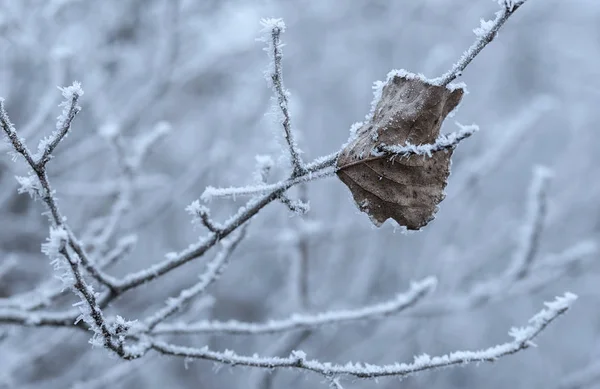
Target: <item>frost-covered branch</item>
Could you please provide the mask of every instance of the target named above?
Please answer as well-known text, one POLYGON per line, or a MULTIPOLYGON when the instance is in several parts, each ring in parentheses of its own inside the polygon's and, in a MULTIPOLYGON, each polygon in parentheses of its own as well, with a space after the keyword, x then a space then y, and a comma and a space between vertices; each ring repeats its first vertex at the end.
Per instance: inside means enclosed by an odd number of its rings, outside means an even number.
POLYGON ((50 236, 41 249, 51 260, 55 270, 64 272, 60 276, 64 286, 70 288, 81 300, 75 305, 81 311, 74 324, 80 321, 84 321, 94 333, 91 344, 101 345, 113 351, 123 359, 132 359, 137 357, 124 349, 124 339, 119 335, 126 330, 119 330, 126 323, 119 323, 121 327, 110 328, 99 304, 100 295, 95 292, 92 286, 86 282, 80 267, 80 259, 69 251, 68 244, 69 236, 63 226, 50 228, 50 236))
MULTIPOLYGON (((296 177, 292 177, 287 180, 272 184, 258 184, 241 187, 217 188, 210 186, 206 188, 201 197, 202 200, 207 202, 218 197, 230 197, 235 198, 239 196, 253 196, 279 190, 286 190, 292 186, 331 176, 335 174, 335 169, 327 169, 334 164, 337 157, 337 153, 331 156, 316 160, 311 164, 307 166, 309 174, 302 174, 296 177)), ((393 156, 400 156, 405 157, 413 155, 424 155, 431 156, 432 153, 454 149, 461 141, 469 137, 478 130, 478 126, 474 125, 460 126, 462 128, 458 132, 442 135, 432 144, 418 145, 406 144, 401 146, 395 145, 381 145, 372 153, 387 153, 393 156)))
POLYGON ((333 176, 336 172, 331 169, 324 169, 313 174, 303 174, 293 178, 272 184, 264 184, 250 185, 242 187, 217 188, 210 186, 205 189, 201 196, 202 201, 208 202, 217 197, 230 197, 235 198, 239 196, 253 196, 280 191, 284 191, 296 185, 327 177, 333 176))
POLYGON ((307 359, 306 353, 299 351, 295 351, 288 357, 264 357, 239 355, 232 351, 219 352, 211 350, 207 347, 201 348, 194 348, 179 346, 156 340, 151 341, 151 348, 162 354, 194 359, 199 359, 216 362, 233 366, 242 366, 271 369, 280 368, 289 368, 314 372, 327 377, 349 376, 373 379, 381 377, 405 377, 420 372, 449 366, 485 362, 495 362, 500 358, 526 349, 534 345, 533 340, 553 321, 568 310, 577 297, 569 292, 562 297, 557 297, 554 301, 545 303, 546 307, 530 319, 526 327, 510 329, 511 341, 479 351, 458 351, 445 355, 432 357, 425 354, 416 357, 413 363, 397 363, 389 365, 376 365, 356 363, 349 363, 345 365, 339 365, 307 359))
MULTIPOLYGON (((263 208, 272 202, 280 199, 281 195, 290 188, 300 183, 323 177, 329 176, 333 174, 330 168, 334 165, 336 160, 335 155, 331 155, 324 158, 320 158, 306 165, 306 173, 298 178, 291 178, 274 185, 268 186, 270 190, 263 194, 253 197, 232 216, 225 222, 221 224, 218 233, 213 232, 197 243, 178 253, 174 253, 164 260, 146 269, 126 275, 115 283, 115 293, 119 294, 155 279, 190 261, 203 255, 221 239, 226 237, 252 218, 263 208)), ((263 193, 260 189, 257 193, 263 193)))
POLYGON ((80 259, 87 272, 107 287, 112 288, 112 278, 91 264, 86 252, 70 230, 63 215, 60 211, 47 175, 46 166, 54 149, 66 135, 70 129, 73 118, 80 109, 77 104, 79 97, 84 94, 79 83, 75 82, 72 86, 62 89, 64 100, 61 104, 63 111, 57 122, 57 131, 50 137, 41 141, 39 148, 41 155, 37 161, 25 144, 23 139, 19 138, 16 131, 7 114, 2 100, 0 100, 0 124, 17 153, 24 158, 32 172, 28 177, 16 177, 21 185, 20 193, 27 192, 34 197, 39 196, 48 208, 48 214, 51 224, 57 228, 64 228, 68 235, 68 244, 80 259))
POLYGON ((471 62, 496 36, 500 29, 513 13, 517 11, 527 0, 497 0, 502 7, 500 11, 496 12, 496 19, 489 21, 482 21, 480 27, 474 30, 477 37, 476 41, 465 51, 460 59, 452 67, 447 73, 432 81, 436 84, 441 85, 447 85, 460 76, 465 69, 471 62))
POLYGON ((158 325, 181 309, 186 304, 193 299, 203 294, 210 285, 215 282, 222 273, 229 262, 232 254, 243 238, 245 234, 245 228, 241 228, 236 234, 229 239, 221 241, 222 248, 215 258, 207 263, 205 272, 200 275, 198 282, 189 288, 182 290, 177 297, 168 299, 165 307, 159 310, 149 317, 144 320, 144 327, 147 331, 151 331, 158 325))
POLYGON ((436 283, 435 278, 427 278, 417 282, 413 283, 408 291, 398 295, 394 299, 376 304, 355 309, 323 312, 314 314, 295 314, 288 318, 280 320, 273 320, 263 323, 248 323, 236 321, 221 322, 215 321, 203 321, 189 324, 183 323, 158 325, 154 331, 155 334, 185 334, 200 333, 248 335, 269 334, 296 330, 317 328, 322 326, 342 324, 355 321, 370 320, 399 313, 413 306, 434 290, 436 283))
POLYGON ((54 150, 63 139, 68 135, 72 122, 77 114, 80 112, 81 108, 78 104, 79 98, 83 95, 83 91, 79 82, 74 82, 70 87, 58 88, 61 90, 64 100, 60 106, 64 108, 62 114, 57 118, 56 129, 51 136, 43 139, 38 146, 38 154, 37 163, 41 169, 49 161, 54 150))
MULTIPOLYGON (((41 310, 63 294, 53 285, 35 290, 42 297, 26 303, 22 294, 0 302, 0 324, 17 324, 27 326, 60 326, 94 331, 92 343, 102 345, 124 359, 140 358, 152 350, 160 354, 268 369, 291 368, 316 372, 322 375, 336 388, 342 388, 338 377, 346 375, 362 378, 401 377, 436 368, 480 362, 491 362, 529 347, 534 339, 551 322, 568 309, 576 297, 570 293, 551 303, 530 321, 529 327, 511 330, 512 341, 485 350, 457 352, 438 357, 420 356, 410 363, 377 366, 365 364, 340 365, 307 359, 302 351, 294 351, 287 357, 244 356, 230 351, 219 352, 204 348, 187 348, 163 342, 160 337, 173 334, 244 335, 269 334, 300 330, 309 331, 319 327, 373 319, 402 312, 422 301, 434 288, 434 279, 428 279, 412 284, 410 290, 388 301, 353 309, 307 313, 306 272, 300 272, 294 283, 298 287, 299 311, 286 318, 259 323, 209 320, 190 323, 165 324, 183 305, 192 304, 220 275, 245 232, 246 223, 273 201, 280 201, 292 211, 300 213, 308 211, 308 202, 292 200, 285 194, 291 187, 334 175, 339 152, 305 163, 295 140, 289 112, 289 94, 283 85, 282 71, 281 34, 286 27, 280 19, 263 20, 271 63, 267 75, 279 110, 293 170, 287 177, 272 184, 266 179, 272 167, 266 159, 257 173, 261 178, 249 186, 218 189, 210 187, 186 209, 208 230, 199 241, 153 265, 118 278, 105 274, 105 269, 127 254, 135 242, 133 238, 119 236, 121 221, 133 204, 134 184, 142 158, 152 144, 167 131, 160 125, 126 143, 124 136, 143 117, 140 113, 167 90, 178 45, 178 1, 164 1, 168 8, 167 25, 161 36, 164 47, 158 62, 167 68, 160 68, 145 92, 148 98, 132 99, 133 105, 120 111, 121 119, 110 117, 102 132, 115 146, 120 172, 116 185, 116 197, 107 216, 90 223, 90 239, 79 240, 69 227, 60 211, 46 171, 46 166, 57 146, 66 137, 79 110, 78 101, 83 92, 78 84, 62 89, 65 102, 54 133, 40 143, 37 154, 32 154, 16 132, 0 101, 0 123, 16 153, 24 158, 31 171, 27 177, 19 177, 20 191, 42 199, 48 209, 51 231, 44 250, 59 271, 64 286, 70 288, 80 299, 75 310, 41 310), (106 314, 108 305, 130 290, 159 278, 193 260, 201 257, 220 244, 224 247, 215 257, 207 262, 206 269, 197 282, 167 301, 166 306, 138 323, 106 314), (219 222, 212 219, 210 209, 199 202, 222 196, 251 196, 249 200, 227 220, 219 222), (95 293, 92 283, 85 279, 88 274, 101 285, 101 293, 95 293)), ((546 282, 581 257, 585 249, 554 257, 552 262, 536 260, 545 213, 546 174, 540 171, 534 183, 521 241, 509 268, 500 280, 477 284, 467 293, 435 302, 428 307, 472 307, 506 292, 514 286, 531 287, 530 276, 538 267, 547 271, 546 282)), ((434 81, 446 86, 459 75, 479 52, 492 40, 503 23, 524 1, 505 0, 496 20, 484 23, 477 31, 478 40, 447 74, 434 81)), ((441 136, 432 144, 381 145, 374 151, 402 157, 414 155, 429 156, 433 153, 451 150, 477 130, 475 126, 462 127, 458 132, 441 136)), ((285 356, 306 338, 286 344, 289 349, 276 353, 285 356)), ((306 244, 298 250, 309 251, 306 244)))
MULTIPOLYGON (((63 296, 66 292, 62 286, 55 286, 56 282, 52 279, 41 284, 32 290, 5 298, 0 298, 0 309, 5 308, 20 309, 24 311, 31 311, 46 307, 53 303, 58 297, 63 296)), ((128 235, 119 239, 113 249, 95 259, 94 264, 100 269, 104 269, 113 265, 130 253, 137 241, 137 237, 133 235, 128 235)), ((37 311, 34 315, 44 321, 47 314, 37 311)), ((62 315, 62 318, 57 320, 63 322, 69 319, 62 319, 73 315, 67 312, 62 315)), ((55 318, 47 321, 52 322, 57 322, 56 316, 50 315, 55 318)), ((2 322, 2 315, 0 312, 0 322, 2 322)), ((23 312, 24 316, 29 313, 23 312)), ((30 321, 35 323, 35 320, 30 321)))
POLYGON ((196 223, 200 222, 212 233, 218 234, 222 231, 222 227, 217 222, 213 221, 210 215, 210 211, 207 207, 202 205, 199 200, 196 200, 185 209, 194 217, 193 222, 196 223))
POLYGON ((264 34, 263 41, 267 43, 265 50, 268 53, 270 60, 269 68, 265 75, 276 97, 274 97, 281 112, 281 124, 284 131, 284 135, 289 151, 293 171, 292 176, 298 176, 305 173, 305 168, 301 156, 301 151, 298 147, 292 130, 288 99, 290 93, 285 88, 283 83, 282 66, 282 50, 281 35, 285 30, 286 26, 282 19, 263 19, 261 22, 264 34))
POLYGON ((431 157, 433 152, 447 151, 452 150, 457 147, 460 142, 469 137, 479 130, 478 125, 472 125, 464 126, 457 123, 460 128, 458 132, 447 134, 441 134, 433 144, 415 145, 411 144, 408 142, 403 145, 391 145, 381 144, 376 147, 372 153, 374 156, 381 155, 381 153, 390 154, 393 156, 406 157, 414 155, 422 155, 431 157))

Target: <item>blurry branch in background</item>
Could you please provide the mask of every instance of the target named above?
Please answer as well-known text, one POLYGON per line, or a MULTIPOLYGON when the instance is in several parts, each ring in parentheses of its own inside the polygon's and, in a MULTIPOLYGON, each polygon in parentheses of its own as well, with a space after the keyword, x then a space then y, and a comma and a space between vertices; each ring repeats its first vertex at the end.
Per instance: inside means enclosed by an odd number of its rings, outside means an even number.
POLYGON ((153 333, 158 334, 184 334, 207 333, 215 335, 222 334, 249 335, 270 334, 298 330, 313 329, 329 325, 336 325, 359 321, 371 320, 400 313, 418 303, 435 289, 436 282, 435 278, 427 278, 420 281, 412 283, 409 290, 396 296, 392 299, 379 303, 355 309, 339 310, 334 310, 311 314, 296 314, 284 319, 268 321, 264 323, 250 323, 231 320, 226 322, 212 321, 202 321, 188 324, 184 323, 158 325, 153 333))
MULTIPOLYGON (((20 132, 21 137, 28 138, 37 134, 47 122, 55 108, 56 102, 56 91, 52 88, 48 88, 48 90, 43 96, 36 110, 25 124, 20 132)), ((57 48, 52 51, 50 58, 49 72, 50 76, 50 85, 65 85, 66 71, 69 67, 68 63, 72 55, 67 48, 57 48)), ((11 145, 7 143, 0 143, 0 152, 3 153, 9 151, 11 145)))
POLYGON ((103 389, 113 387, 118 383, 122 383, 127 377, 131 377, 133 371, 139 369, 150 361, 157 358, 154 356, 148 356, 147 358, 132 361, 128 363, 119 363, 109 369, 98 376, 87 380, 74 383, 70 388, 73 389, 103 389))
MULTIPOLYGON (((310 221, 310 215, 304 215, 309 209, 307 185, 300 185, 298 189, 299 193, 299 200, 293 201, 286 196, 282 197, 282 201, 294 215, 303 215, 293 219, 294 223, 290 232, 293 236, 290 242, 290 247, 283 249, 288 252, 289 262, 288 284, 290 296, 290 309, 298 314, 304 314, 310 312, 311 301, 310 280, 311 276, 310 257, 310 234, 304 233, 310 221)), ((266 351, 267 355, 287 355, 301 347, 311 336, 313 331, 309 329, 290 333, 280 338, 266 351)), ((264 371, 259 371, 256 379, 250 382, 256 382, 248 386, 258 389, 271 389, 275 387, 274 383, 278 372, 264 371)), ((291 310, 286 307, 287 312, 291 310)))
MULTIPOLYGON (((218 189, 209 186, 200 198, 206 202, 215 197, 250 196, 249 200, 233 215, 223 222, 213 221, 209 208, 196 201, 187 209, 206 229, 205 235, 182 251, 167 254, 165 259, 141 270, 117 277, 107 274, 104 269, 124 256, 135 243, 135 235, 121 235, 118 227, 132 204, 133 184, 143 157, 151 145, 168 131, 160 124, 153 130, 127 143, 121 135, 135 126, 146 106, 167 91, 169 77, 154 79, 143 99, 134 99, 132 107, 124 110, 125 117, 105 125, 101 132, 115 147, 120 170, 115 198, 107 216, 92 222, 80 241, 60 210, 46 170, 55 150, 69 133, 74 119, 80 109, 78 103, 83 91, 78 83, 61 89, 64 99, 55 132, 40 142, 37 153, 31 153, 9 119, 4 103, 0 101, 0 124, 14 151, 15 159, 22 158, 29 169, 27 177, 17 177, 21 192, 45 203, 51 234, 41 248, 58 272, 64 288, 70 289, 79 299, 75 310, 38 310, 62 294, 51 287, 36 291, 43 297, 33 304, 25 302, 22 295, 0 302, 0 324, 67 327, 93 331, 92 344, 102 346, 123 359, 132 360, 145 356, 151 351, 172 356, 266 369, 289 368, 319 373, 334 387, 341 387, 339 376, 352 376, 357 378, 402 377, 422 371, 469 363, 490 362, 530 347, 533 340, 555 319, 567 310, 577 297, 568 293, 552 302, 531 319, 528 326, 510 331, 511 341, 480 351, 461 351, 437 357, 418 355, 412 363, 397 363, 389 365, 349 364, 343 365, 307 359, 305 352, 293 350, 288 357, 244 356, 231 351, 218 352, 209 349, 180 346, 160 340, 162 335, 198 333, 255 335, 296 330, 312 330, 321 326, 367 320, 398 313, 419 303, 435 287, 433 277, 412 284, 409 290, 388 301, 354 309, 309 313, 306 258, 306 245, 297 247, 303 258, 295 280, 298 308, 302 313, 264 323, 224 322, 209 321, 181 324, 163 323, 205 292, 224 270, 234 250, 243 238, 247 222, 271 202, 280 201, 292 212, 303 213, 309 209, 306 199, 292 200, 285 194, 289 188, 334 174, 339 151, 306 163, 301 159, 291 124, 287 93, 282 80, 281 34, 286 27, 281 19, 266 19, 262 21, 271 63, 267 74, 280 114, 280 120, 291 164, 287 177, 274 183, 267 182, 273 163, 270 158, 259 158, 255 183, 249 186, 218 189), (112 301, 129 291, 164 276, 185 264, 202 257, 219 244, 221 249, 212 260, 207 261, 205 270, 195 284, 181 290, 178 296, 168 299, 165 306, 141 321, 129 321, 118 315, 107 316, 107 308, 112 301), (116 246, 109 246, 114 239, 116 246)), ((537 170, 522 236, 511 266, 500 279, 475 286, 470 294, 449 301, 457 305, 465 299, 469 305, 477 305, 502 294, 513 284, 529 278, 536 257, 545 214, 547 174, 546 170, 537 170)), ((524 2, 504 0, 495 20, 481 23, 475 43, 446 75, 428 82, 444 86, 456 79, 477 54, 492 40, 501 26, 524 2)), ((421 155, 425 158, 436 152, 444 152, 473 133, 465 130, 461 133, 443 136, 433 143, 424 145, 388 145, 403 156, 421 155)), ((168 2, 170 27, 163 57, 168 71, 176 55, 178 2, 168 2)), ((555 257, 552 266, 559 269, 570 256, 555 257)), ((442 308, 453 305, 442 300, 442 308)), ((301 340, 286 345, 300 344, 301 340)))
POLYGON ((504 272, 485 281, 474 284, 465 292, 457 292, 444 297, 426 302, 414 309, 407 315, 424 316, 446 314, 466 310, 474 309, 490 302, 502 300, 517 294, 524 294, 535 290, 548 284, 577 264, 589 258, 598 251, 594 240, 584 240, 568 248, 560 254, 546 255, 544 259, 536 260, 539 256, 538 252, 547 212, 547 193, 550 179, 552 174, 547 168, 539 166, 534 169, 523 221, 518 234, 518 243, 512 258, 504 272))
POLYGON ((9 273, 17 266, 18 262, 15 255, 8 254, 4 253, 0 253, 2 256, 0 259, 0 280, 4 277, 9 273))
POLYGON ((542 95, 535 98, 505 122, 495 126, 502 129, 491 132, 502 134, 493 139, 493 147, 487 147, 480 149, 480 155, 468 155, 463 163, 453 168, 452 174, 453 180, 452 190, 448 194, 447 200, 453 197, 463 196, 472 185, 485 178, 501 165, 507 156, 515 150, 527 135, 531 135, 534 124, 547 112, 556 107, 557 103, 555 99, 546 95, 542 95))
MULTIPOLYGON (((144 129, 139 129, 141 119, 148 116, 148 111, 162 97, 168 92, 173 78, 173 73, 177 68, 177 62, 179 58, 180 0, 162 0, 163 6, 160 15, 161 26, 156 46, 156 50, 152 50, 153 58, 148 58, 148 62, 152 63, 152 69, 149 77, 144 77, 148 82, 138 89, 134 96, 127 99, 126 105, 115 111, 110 101, 103 104, 109 106, 109 112, 102 110, 94 114, 103 120, 107 117, 111 118, 110 122, 100 124, 100 129, 113 127, 118 128, 121 133, 129 135, 133 133, 145 133, 144 129)), ((93 137, 85 137, 69 149, 69 153, 65 153, 54 168, 57 174, 68 174, 72 167, 87 160, 104 149, 98 146, 98 140, 93 137)))
POLYGON ((142 160, 149 151, 150 147, 164 136, 170 132, 170 127, 168 123, 160 122, 150 131, 139 135, 130 140, 125 139, 117 125, 107 125, 101 129, 101 135, 109 141, 114 148, 120 172, 117 182, 118 189, 109 212, 107 216, 91 222, 90 225, 97 228, 83 234, 83 240, 88 242, 88 250, 94 252, 104 250, 116 233, 119 225, 124 217, 129 211, 133 201, 134 191, 134 183, 139 173, 142 160))
POLYGON ((567 375, 562 379, 557 387, 559 389, 584 389, 594 387, 600 382, 600 361, 592 361, 586 366, 581 369, 567 375))

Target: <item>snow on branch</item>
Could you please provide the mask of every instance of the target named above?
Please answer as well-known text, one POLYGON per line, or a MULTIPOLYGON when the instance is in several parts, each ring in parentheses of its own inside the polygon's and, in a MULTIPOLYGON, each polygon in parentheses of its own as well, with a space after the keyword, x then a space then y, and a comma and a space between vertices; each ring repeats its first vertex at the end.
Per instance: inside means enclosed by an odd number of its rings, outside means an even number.
POLYGON ((436 85, 447 85, 460 76, 465 69, 471 62, 496 36, 500 29, 513 13, 517 11, 527 0, 499 0, 498 2, 502 7, 501 11, 496 12, 496 18, 491 21, 482 21, 481 26, 474 30, 477 37, 476 41, 465 51, 460 59, 452 67, 448 72, 432 81, 436 85))
POLYGON ((558 317, 566 312, 577 298, 575 294, 567 293, 565 295, 545 304, 546 308, 542 310, 530 319, 527 326, 520 328, 514 328, 508 333, 513 340, 479 351, 457 351, 445 355, 432 357, 426 354, 415 357, 412 363, 398 363, 387 365, 374 365, 363 363, 349 363, 341 365, 315 360, 309 360, 303 351, 293 351, 289 357, 267 357, 239 355, 229 350, 221 352, 211 350, 207 347, 195 348, 179 346, 156 340, 151 341, 151 348, 162 354, 194 359, 201 359, 234 366, 244 366, 270 369, 281 368, 289 368, 310 371, 320 374, 326 377, 351 376, 358 378, 399 377, 405 377, 420 372, 449 366, 485 362, 494 362, 500 358, 526 349, 534 345, 533 340, 552 322, 558 317))
POLYGON ((285 24, 282 19, 262 19, 261 23, 263 27, 263 36, 260 40, 268 44, 264 50, 268 53, 270 60, 269 66, 265 76, 273 91, 279 109, 281 113, 281 117, 280 121, 284 131, 284 135, 289 151, 294 177, 302 174, 306 171, 301 156, 301 151, 298 147, 292 130, 288 99, 289 99, 289 91, 285 89, 283 82, 282 67, 282 50, 281 35, 285 30, 285 24))
POLYGON ((355 309, 335 311, 329 311, 313 314, 295 314, 288 318, 280 320, 272 320, 265 323, 248 323, 236 321, 221 322, 215 321, 204 321, 187 324, 183 323, 165 324, 157 326, 153 333, 158 334, 183 334, 200 333, 248 335, 269 334, 297 330, 315 328, 327 325, 335 325, 387 316, 401 312, 413 306, 433 291, 437 283, 435 279, 430 277, 417 282, 412 283, 410 289, 402 294, 398 294, 394 299, 376 304, 355 309))

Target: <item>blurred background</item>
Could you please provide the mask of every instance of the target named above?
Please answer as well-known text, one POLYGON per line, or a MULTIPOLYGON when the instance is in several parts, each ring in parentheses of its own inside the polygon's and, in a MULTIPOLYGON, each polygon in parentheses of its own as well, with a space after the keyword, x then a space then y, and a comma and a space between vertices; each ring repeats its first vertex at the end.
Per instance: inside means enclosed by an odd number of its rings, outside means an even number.
MULTIPOLYGON (((282 131, 269 115, 271 94, 263 76, 268 59, 259 41, 261 17, 280 17, 285 20, 284 79, 291 96, 292 121, 306 160, 336 151, 347 140, 349 127, 369 113, 373 83, 397 67, 435 77, 445 72, 473 42, 480 18, 491 19, 499 6, 492 0, 352 0, 296 0, 292 1, 194 0, 1 0, 0 5, 0 91, 13 122, 32 148, 53 130, 61 97, 55 86, 81 81, 85 94, 71 134, 59 148, 48 169, 61 206, 77 233, 106 213, 115 197, 119 169, 113 148, 100 133, 113 125, 133 144, 158 125, 170 124, 171 132, 152 147, 134 181, 134 206, 118 224, 118 237, 136 232, 137 244, 128 257, 108 271, 115 276, 143 268, 196 241, 203 232, 193 226, 185 209, 208 186, 248 185, 257 154, 281 156, 282 131)), ((180 318, 261 321, 303 312, 356 307, 388 299, 408 288, 410 281, 433 275, 440 281, 432 299, 468 294, 474 284, 499 277, 511 260, 518 243, 533 166, 542 164, 556 172, 548 192, 548 211, 538 251, 540 259, 586 242, 600 242, 600 138, 598 134, 600 86, 600 1, 530 0, 509 20, 496 39, 469 65, 462 78, 469 91, 455 117, 445 121, 442 132, 455 131, 454 121, 479 124, 481 131, 459 146, 453 157, 452 174, 437 218, 421 232, 405 235, 387 223, 377 230, 355 206, 348 189, 335 177, 293 189, 290 195, 310 199, 310 213, 294 217, 283 205, 275 202, 259 213, 226 272, 211 290, 212 301, 195 304, 180 318)), ((300 348, 310 357, 333 362, 361 361, 376 364, 410 361, 414 355, 484 348, 506 341, 510 326, 522 325, 550 299, 568 290, 580 296, 575 306, 537 339, 538 346, 491 364, 426 372, 403 380, 343 381, 344 388, 553 388, 572 379, 586 371, 585 387, 600 388, 600 371, 589 370, 600 357, 600 271, 597 255, 589 255, 547 282, 515 292, 501 290, 485 303, 421 315, 408 312, 378 320, 284 335, 238 336, 176 336, 174 342, 248 354, 283 355, 300 348)), ((0 326, 0 388, 166 388, 325 388, 322 377, 290 371, 265 372, 155 355, 127 364, 88 344, 90 335, 77 330, 0 326)), ((11 162, 8 145, 2 143, 0 165, 0 298, 25 292, 44 282, 52 282, 53 269, 39 248, 49 233, 42 203, 18 194, 15 176, 25 174, 24 164, 11 162)), ((107 310, 134 319, 154 310, 195 280, 202 268, 204 257, 125 295, 107 310)), ((245 199, 212 201, 212 216, 224 221, 245 199)), ((285 178, 285 161, 272 174, 272 180, 285 178)), ((64 307, 77 300, 70 294, 64 307)))

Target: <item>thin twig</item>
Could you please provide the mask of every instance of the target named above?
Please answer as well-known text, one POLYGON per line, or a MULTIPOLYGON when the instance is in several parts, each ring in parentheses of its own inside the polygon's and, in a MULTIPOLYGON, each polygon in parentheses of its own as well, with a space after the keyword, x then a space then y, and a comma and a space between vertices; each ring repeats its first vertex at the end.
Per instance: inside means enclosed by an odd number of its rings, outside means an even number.
POLYGON ((200 277, 199 281, 192 286, 181 291, 178 297, 168 299, 166 306, 144 320, 144 327, 146 331, 151 331, 158 325, 181 309, 181 307, 193 299, 203 294, 210 285, 215 282, 228 264, 232 254, 235 249, 244 237, 246 229, 245 226, 228 240, 221 241, 222 248, 215 258, 206 265, 206 270, 200 277))
POLYGON ((496 13, 496 17, 493 21, 485 23, 479 30, 478 38, 452 67, 448 72, 433 81, 436 84, 446 86, 462 74, 465 69, 471 62, 496 36, 500 29, 513 13, 517 11, 527 0, 505 0, 503 8, 496 13))
POLYGON ((289 92, 285 89, 283 82, 282 67, 282 50, 281 35, 285 30, 285 25, 282 19, 263 19, 261 22, 264 27, 264 31, 271 36, 265 38, 269 46, 265 49, 268 53, 272 63, 268 72, 268 75, 277 103, 282 115, 281 123, 284 131, 284 135, 289 151, 293 171, 292 175, 295 176, 303 175, 306 171, 300 155, 301 153, 297 145, 291 126, 291 122, 288 99, 289 92))

